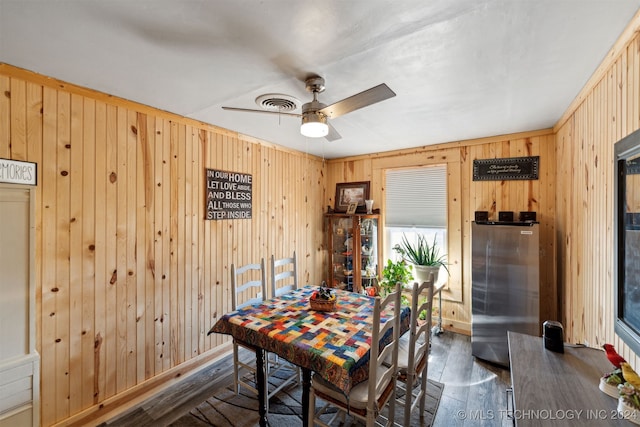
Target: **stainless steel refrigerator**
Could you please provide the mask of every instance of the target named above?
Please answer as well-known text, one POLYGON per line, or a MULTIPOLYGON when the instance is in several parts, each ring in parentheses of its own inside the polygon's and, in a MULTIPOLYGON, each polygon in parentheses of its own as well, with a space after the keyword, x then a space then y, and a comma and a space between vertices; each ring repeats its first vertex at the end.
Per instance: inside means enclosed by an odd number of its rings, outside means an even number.
POLYGON ((539 307, 539 224, 535 222, 479 222, 472 222, 472 354, 478 358, 504 366, 509 366, 507 335, 508 330, 537 336, 541 334, 539 307))

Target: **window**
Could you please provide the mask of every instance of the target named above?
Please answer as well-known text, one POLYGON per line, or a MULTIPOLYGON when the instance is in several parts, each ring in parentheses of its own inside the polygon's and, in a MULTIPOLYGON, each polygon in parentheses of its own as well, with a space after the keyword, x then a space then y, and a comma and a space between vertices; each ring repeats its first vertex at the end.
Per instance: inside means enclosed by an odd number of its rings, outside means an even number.
POLYGON ((435 165, 420 168, 387 170, 385 178, 386 207, 385 224, 385 245, 384 252, 387 258, 397 260, 397 254, 391 249, 400 242, 404 233, 411 242, 417 234, 424 234, 429 242, 433 242, 435 237, 441 254, 447 254, 447 165, 435 165))

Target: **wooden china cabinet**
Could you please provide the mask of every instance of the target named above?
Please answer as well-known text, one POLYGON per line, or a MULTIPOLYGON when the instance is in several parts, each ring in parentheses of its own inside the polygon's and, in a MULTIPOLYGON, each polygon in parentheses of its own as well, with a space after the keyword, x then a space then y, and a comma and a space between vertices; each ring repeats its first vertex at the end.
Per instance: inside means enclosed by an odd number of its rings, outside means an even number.
POLYGON ((363 214, 327 213, 325 216, 328 241, 329 263, 328 286, 361 293, 364 288, 377 285, 377 279, 380 273, 381 263, 381 234, 379 228, 380 214, 363 214))

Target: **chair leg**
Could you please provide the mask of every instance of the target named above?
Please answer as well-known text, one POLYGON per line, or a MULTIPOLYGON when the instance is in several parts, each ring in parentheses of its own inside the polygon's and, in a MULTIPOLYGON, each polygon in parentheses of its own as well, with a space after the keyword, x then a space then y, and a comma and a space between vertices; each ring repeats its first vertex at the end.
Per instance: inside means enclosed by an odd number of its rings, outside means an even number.
POLYGON ((374 411, 367 411, 366 418, 366 427, 374 427, 376 423, 376 421, 375 414, 372 412, 374 411))
POLYGON ((393 382, 393 390, 392 394, 387 402, 388 412, 387 422, 386 425, 393 427, 395 424, 395 410, 397 401, 396 398, 397 389, 396 382, 398 381, 397 378, 393 382))
POLYGON ((308 420, 308 426, 306 427, 314 427, 315 423, 314 418, 315 420, 315 394, 312 388, 309 392, 309 397, 308 420))
POLYGON ((233 356, 234 364, 233 368, 234 384, 234 391, 236 395, 238 395, 240 391, 239 378, 239 368, 238 351, 238 347, 235 345, 233 345, 233 356))
POLYGON ((405 391, 404 402, 405 400, 404 409, 404 425, 407 426, 411 425, 410 422, 411 415, 413 404, 413 375, 407 374, 405 382, 405 391))
POLYGON ((426 403, 427 389, 427 374, 426 367, 421 376, 421 386, 422 394, 420 398, 419 408, 420 410, 420 418, 421 420, 424 416, 426 403))

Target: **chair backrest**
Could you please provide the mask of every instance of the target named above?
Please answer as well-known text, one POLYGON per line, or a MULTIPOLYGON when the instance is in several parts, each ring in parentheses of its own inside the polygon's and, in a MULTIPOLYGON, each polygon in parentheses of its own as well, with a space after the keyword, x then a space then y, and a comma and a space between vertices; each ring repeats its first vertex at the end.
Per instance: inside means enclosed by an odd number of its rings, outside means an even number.
POLYGON ((246 306, 262 302, 266 297, 266 275, 264 258, 262 258, 260 263, 253 264, 249 264, 236 268, 234 264, 231 265, 232 301, 232 310, 237 310, 246 306))
POLYGON ((395 389, 395 381, 398 362, 398 343, 400 336, 400 323, 402 310, 401 303, 401 293, 402 285, 398 282, 394 291, 387 294, 386 298, 375 297, 372 330, 372 337, 370 354, 369 369, 368 411, 376 411, 381 408, 376 408, 377 403, 374 397, 380 394, 384 388, 391 384, 392 389, 395 389), (393 334, 391 342, 380 351, 379 340, 393 327, 393 334), (384 323, 381 323, 382 311, 388 310, 392 313, 391 317, 385 317, 384 323), (390 356, 392 361, 391 365, 383 362, 390 356), (382 376, 379 372, 385 371, 382 376))
POLYGON ((431 273, 428 281, 420 283, 414 283, 412 289, 411 307, 409 337, 409 355, 414 355, 408 359, 407 373, 413 373, 418 369, 424 368, 423 363, 428 359, 430 340, 432 312, 434 289, 434 277, 431 273), (424 322, 421 321, 420 317, 422 312, 424 312, 424 322), (426 295, 422 294, 426 291, 426 295))
POLYGON ((274 256, 271 256, 271 297, 277 297, 289 292, 298 288, 296 252, 294 250, 292 258, 283 258, 276 260, 274 256))

